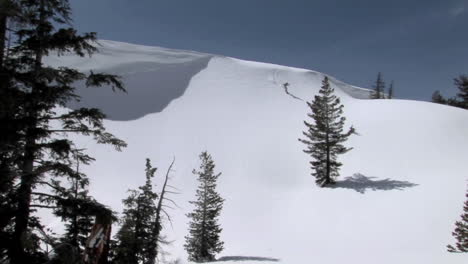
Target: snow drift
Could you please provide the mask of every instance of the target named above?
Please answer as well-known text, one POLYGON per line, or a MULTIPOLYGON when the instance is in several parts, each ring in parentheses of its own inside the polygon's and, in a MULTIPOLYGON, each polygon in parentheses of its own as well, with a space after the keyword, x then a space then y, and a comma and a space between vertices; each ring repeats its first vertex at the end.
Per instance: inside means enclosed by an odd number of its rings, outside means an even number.
POLYGON ((466 189, 466 162, 468 158, 468 111, 430 103, 404 100, 360 100, 368 97, 368 90, 350 86, 331 77, 331 84, 343 102, 347 125, 354 125, 360 135, 351 137, 346 145, 355 148, 340 158, 344 165, 335 188, 317 188, 310 174, 309 157, 302 152, 303 146, 297 139, 301 137, 308 108, 304 101, 311 100, 319 90, 324 74, 307 70, 184 51, 179 51, 101 40, 100 54, 88 59, 69 56, 48 58, 51 65, 65 64, 84 70, 103 70, 123 75, 129 95, 115 95, 105 89, 101 92, 80 90, 82 104, 102 107, 111 117, 106 123, 109 130, 127 142, 129 146, 122 152, 115 152, 109 147, 95 145, 91 140, 78 138, 79 144, 86 148, 98 161, 85 169, 92 180, 91 191, 97 199, 117 210, 121 210, 121 199, 127 195, 126 190, 143 184, 145 158, 151 158, 161 178, 175 155, 176 164, 171 183, 181 191, 172 197, 180 207, 172 210, 173 226, 166 224, 166 234, 173 243, 164 249, 169 253, 165 259, 179 259, 185 264, 186 256, 183 246, 188 224, 185 214, 193 210, 188 201, 193 200, 197 183, 191 170, 198 167, 198 154, 208 149, 222 175, 219 180, 218 190, 226 200, 220 220, 225 250, 220 256, 227 263, 234 261, 278 261, 285 264, 386 263, 467 263, 466 255, 446 253, 445 245, 453 242, 451 235, 455 222, 461 213, 466 189))

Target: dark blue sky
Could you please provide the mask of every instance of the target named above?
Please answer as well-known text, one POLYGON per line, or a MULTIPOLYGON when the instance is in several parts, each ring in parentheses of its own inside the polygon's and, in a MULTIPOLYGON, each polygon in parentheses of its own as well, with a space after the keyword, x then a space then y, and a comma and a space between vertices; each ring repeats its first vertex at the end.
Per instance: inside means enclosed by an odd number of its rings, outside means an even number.
POLYGON ((133 43, 204 52, 225 55, 243 59, 273 63, 321 71, 351 84, 363 87, 370 87, 380 70, 388 83, 395 80, 396 97, 423 100, 428 100, 434 90, 441 90, 444 95, 453 96, 456 91, 452 79, 461 74, 468 74, 468 0, 275 0, 71 0, 74 14, 74 24, 81 32, 96 31, 99 38, 133 43))

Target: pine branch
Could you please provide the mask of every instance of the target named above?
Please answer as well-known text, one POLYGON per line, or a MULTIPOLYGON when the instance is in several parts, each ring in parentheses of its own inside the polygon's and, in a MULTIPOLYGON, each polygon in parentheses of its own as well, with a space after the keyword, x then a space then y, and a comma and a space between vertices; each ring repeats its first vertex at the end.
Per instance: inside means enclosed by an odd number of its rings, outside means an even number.
POLYGON ((52 209, 56 209, 59 208, 55 206, 51 206, 36 204, 31 204, 30 207, 33 208, 37 208, 52 209))

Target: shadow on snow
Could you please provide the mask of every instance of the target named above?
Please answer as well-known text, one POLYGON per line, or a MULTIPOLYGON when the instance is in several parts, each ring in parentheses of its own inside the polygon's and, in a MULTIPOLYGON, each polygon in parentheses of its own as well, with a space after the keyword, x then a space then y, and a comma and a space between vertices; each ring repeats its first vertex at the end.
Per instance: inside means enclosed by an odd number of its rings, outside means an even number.
POLYGON ((263 261, 274 262, 278 262, 279 260, 280 259, 265 257, 247 256, 225 256, 220 258, 216 261, 263 261))
POLYGON ((123 121, 135 120, 149 114, 163 111, 169 104, 173 100, 178 98, 184 94, 192 78, 201 71, 207 67, 211 57, 207 56, 187 62, 172 64, 167 64, 155 62, 137 62, 119 65, 105 70, 110 73, 122 76, 124 82, 128 93, 112 93, 111 89, 105 85, 101 89, 85 88, 84 82, 80 82, 76 83, 77 93, 82 99, 78 102, 69 102, 67 106, 73 109, 77 109, 81 107, 95 107, 102 110, 110 120, 123 121))
POLYGON ((404 189, 414 187, 419 185, 417 184, 406 181, 400 181, 388 179, 376 180, 376 177, 370 177, 357 173, 350 177, 345 178, 345 180, 337 181, 334 185, 330 185, 326 188, 338 188, 351 189, 363 194, 368 190, 377 191, 404 190, 404 189))

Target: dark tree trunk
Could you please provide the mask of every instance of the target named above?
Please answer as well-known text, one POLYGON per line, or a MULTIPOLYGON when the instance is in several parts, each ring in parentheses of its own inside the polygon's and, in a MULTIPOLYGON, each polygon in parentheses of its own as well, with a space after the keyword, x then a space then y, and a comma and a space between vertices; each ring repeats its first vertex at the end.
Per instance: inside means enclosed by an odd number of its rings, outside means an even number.
MULTIPOLYGON (((323 186, 328 184, 331 183, 331 176, 330 178, 331 171, 330 173, 331 168, 330 149, 330 144, 329 137, 330 139, 329 130, 329 124, 330 120, 327 120, 326 135, 326 153, 326 178, 324 182, 322 182, 322 184, 323 186)), ((327 111, 328 113, 328 105, 326 105, 327 111)))
POLYGON ((46 19, 45 12, 45 0, 41 0, 39 10, 40 20, 37 28, 39 43, 35 53, 35 61, 34 70, 37 76, 36 84, 32 85, 31 93, 31 97, 28 103, 27 109, 27 113, 29 121, 26 132, 26 139, 24 151, 24 158, 21 170, 22 174, 17 198, 18 206, 15 218, 15 226, 12 244, 13 248, 11 258, 12 264, 20 264, 27 263, 27 258, 24 245, 27 233, 30 216, 31 195, 37 176, 34 171, 34 162, 36 157, 37 121, 37 96, 38 90, 39 72, 42 66, 43 49, 42 44, 44 33, 43 25, 46 19))
MULTIPOLYGON (((4 75, 3 74, 3 65, 5 48, 6 38, 6 33, 7 19, 7 15, 0 12, 0 74, 4 75)), ((2 79, 4 78, 2 77, 1 77, 2 79)))
POLYGON ((33 158, 34 153, 28 150, 25 156, 25 161, 22 170, 23 174, 21 178, 21 184, 16 198, 18 203, 17 211, 15 217, 15 226, 13 236, 11 255, 10 256, 12 264, 18 264, 27 263, 27 259, 26 255, 24 251, 24 246, 30 213, 30 208, 31 196, 33 181, 34 177, 32 173, 33 167, 33 158))
MULTIPOLYGON (((6 10, 0 10, 0 88, 2 91, 5 87, 4 86, 6 83, 6 79, 5 81, 6 75, 3 69, 5 54, 5 48, 7 29, 7 14, 6 10)), ((0 8, 4 9, 5 7, 6 9, 6 2, 0 4, 0 8)))

